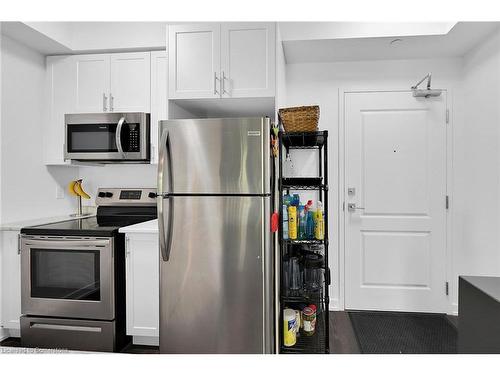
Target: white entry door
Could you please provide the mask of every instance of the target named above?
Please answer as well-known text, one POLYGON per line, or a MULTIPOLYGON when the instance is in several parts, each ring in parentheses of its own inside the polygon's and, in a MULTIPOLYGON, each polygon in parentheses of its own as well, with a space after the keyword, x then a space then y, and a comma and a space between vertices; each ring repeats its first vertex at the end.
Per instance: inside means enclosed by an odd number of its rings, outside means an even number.
POLYGON ((446 94, 433 98, 414 98, 410 92, 359 92, 345 94, 345 226, 345 309, 397 311, 446 312, 446 141, 446 94))

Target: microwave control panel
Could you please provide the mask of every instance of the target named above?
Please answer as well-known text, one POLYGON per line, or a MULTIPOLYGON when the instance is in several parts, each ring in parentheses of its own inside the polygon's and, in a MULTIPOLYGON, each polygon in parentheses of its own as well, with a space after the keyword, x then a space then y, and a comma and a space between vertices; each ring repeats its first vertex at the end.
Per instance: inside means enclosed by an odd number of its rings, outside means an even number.
POLYGON ((140 150, 140 144, 139 146, 140 139, 139 128, 138 124, 128 124, 129 128, 129 143, 128 152, 139 152, 140 150))

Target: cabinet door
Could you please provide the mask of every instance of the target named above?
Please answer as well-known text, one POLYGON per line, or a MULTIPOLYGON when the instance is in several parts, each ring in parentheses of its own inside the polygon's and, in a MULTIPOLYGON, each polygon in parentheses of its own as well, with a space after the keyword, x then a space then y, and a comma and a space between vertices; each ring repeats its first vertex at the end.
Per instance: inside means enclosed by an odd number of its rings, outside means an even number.
POLYGON ((70 163, 64 161, 65 127, 64 115, 67 113, 72 113, 76 111, 75 107, 76 91, 76 82, 75 78, 76 66, 71 56, 48 56, 46 62, 46 95, 48 107, 47 120, 44 124, 43 140, 44 162, 47 165, 64 165, 70 163))
POLYGON ((167 55, 166 51, 156 51, 151 53, 151 164, 157 164, 158 160, 158 121, 168 119, 168 115, 167 111, 168 103, 167 95, 168 89, 168 70, 167 55))
POLYGON ((179 25, 169 26, 168 44, 169 60, 169 99, 192 98, 209 98, 220 97, 220 24, 216 23, 207 23, 203 24, 179 25))
POLYGON ((76 64, 76 112, 84 113, 101 112, 109 111, 110 68, 109 55, 84 55, 74 56, 74 60, 76 64))
POLYGON ((128 53, 112 54, 110 58, 111 65, 110 72, 111 77, 110 100, 110 111, 117 112, 150 112, 150 52, 140 52, 138 53, 128 53))
POLYGON ((221 27, 221 55, 222 97, 262 97, 275 95, 275 25, 271 23, 223 23, 221 27))
POLYGON ((159 337, 159 246, 157 234, 126 234, 126 306, 127 334, 134 336, 146 336, 159 337))
POLYGON ((1 274, 2 280, 1 279, 2 315, 2 324, 3 328, 12 329, 20 329, 19 321, 21 314, 21 296, 20 255, 18 251, 18 241, 19 231, 5 231, 0 232, 2 249, 1 250, 1 264, 2 270, 1 274))

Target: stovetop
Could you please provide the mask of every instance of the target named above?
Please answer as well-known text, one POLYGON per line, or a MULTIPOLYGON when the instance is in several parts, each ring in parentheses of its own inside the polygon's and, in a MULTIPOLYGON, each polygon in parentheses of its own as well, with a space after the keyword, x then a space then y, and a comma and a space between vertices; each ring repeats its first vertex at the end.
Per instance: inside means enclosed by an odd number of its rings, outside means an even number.
POLYGON ((22 228, 20 233, 30 235, 67 236, 94 236, 108 237, 117 235, 119 228, 155 219, 157 218, 156 199, 155 189, 99 189, 96 201, 98 205, 96 216, 71 220, 60 222, 22 228))
POLYGON ((137 216, 108 218, 100 218, 96 216, 87 218, 70 220, 61 222, 36 226, 22 228, 20 233, 31 235, 45 235, 68 236, 113 236, 118 233, 119 228, 155 219, 157 217, 153 215, 151 216, 137 216))

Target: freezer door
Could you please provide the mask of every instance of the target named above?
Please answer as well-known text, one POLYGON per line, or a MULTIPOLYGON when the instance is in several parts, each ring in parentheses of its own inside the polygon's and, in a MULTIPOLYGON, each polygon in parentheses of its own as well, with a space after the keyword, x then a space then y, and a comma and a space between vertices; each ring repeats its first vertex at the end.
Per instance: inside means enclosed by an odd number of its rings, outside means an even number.
POLYGON ((193 197, 176 196, 167 198, 169 202, 168 209, 163 211, 163 215, 169 215, 167 211, 173 210, 173 218, 169 238, 170 250, 167 262, 162 256, 160 263, 160 353, 264 353, 272 351, 274 328, 273 322, 272 257, 269 245, 267 210, 269 205, 269 198, 255 197, 233 197, 229 196, 193 197))
POLYGON ((229 118, 221 119, 168 120, 160 122, 159 166, 158 193, 213 194, 265 194, 270 192, 269 173, 269 144, 270 122, 268 118, 229 118))

